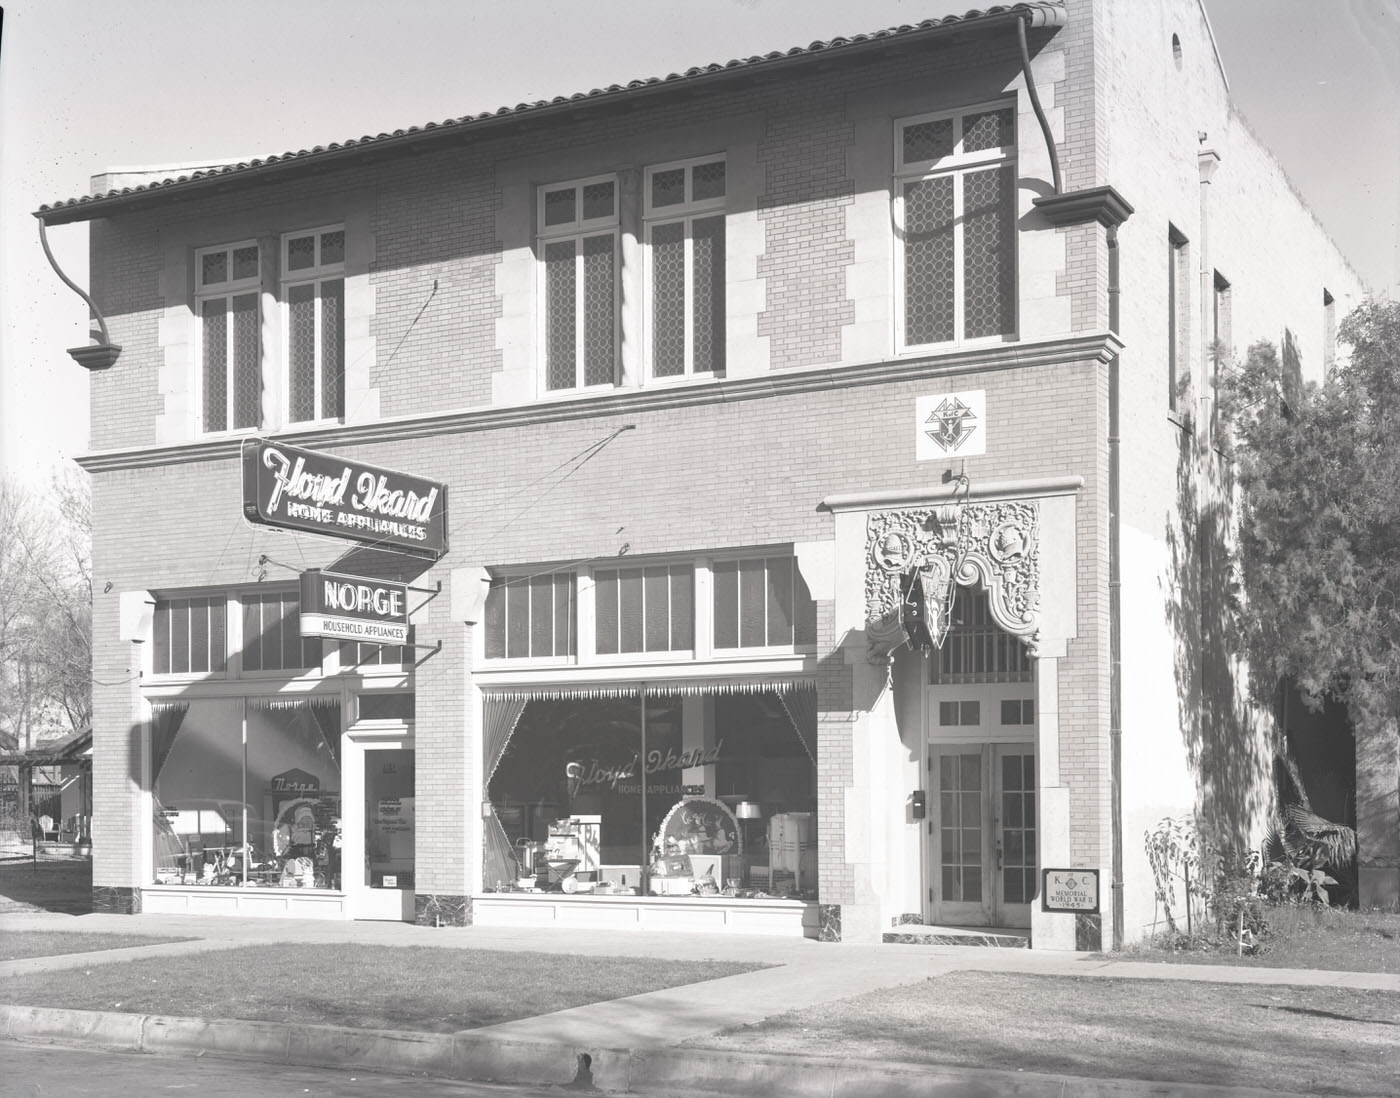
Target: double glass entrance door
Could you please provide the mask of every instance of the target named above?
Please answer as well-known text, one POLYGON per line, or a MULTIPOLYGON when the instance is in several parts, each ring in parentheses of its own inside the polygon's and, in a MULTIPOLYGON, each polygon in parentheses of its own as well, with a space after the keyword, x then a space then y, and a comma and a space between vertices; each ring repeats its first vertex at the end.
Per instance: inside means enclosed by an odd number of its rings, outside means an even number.
POLYGON ((1037 871, 1035 754, 1032 743, 985 743, 981 744, 938 744, 929 746, 930 805, 928 873, 931 920, 941 925, 1028 927, 1037 871))

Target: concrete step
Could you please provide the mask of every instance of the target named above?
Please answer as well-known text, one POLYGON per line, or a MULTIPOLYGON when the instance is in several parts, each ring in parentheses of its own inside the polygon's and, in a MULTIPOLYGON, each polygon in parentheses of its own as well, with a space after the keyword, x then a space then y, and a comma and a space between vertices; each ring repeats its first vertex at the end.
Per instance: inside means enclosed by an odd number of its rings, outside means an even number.
POLYGON ((1029 931, 1009 928, 972 928, 937 926, 922 924, 901 924, 883 933, 882 940, 887 943, 952 945, 1003 948, 1029 948, 1029 931))

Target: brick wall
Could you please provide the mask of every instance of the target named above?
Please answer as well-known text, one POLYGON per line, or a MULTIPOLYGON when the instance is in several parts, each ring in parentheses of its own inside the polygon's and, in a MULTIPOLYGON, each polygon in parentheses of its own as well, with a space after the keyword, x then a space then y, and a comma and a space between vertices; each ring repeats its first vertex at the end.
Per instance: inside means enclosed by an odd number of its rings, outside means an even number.
MULTIPOLYGON (((1107 237, 1099 225, 1052 230, 1029 204, 1048 187, 1048 153, 1026 105, 1014 36, 1002 31, 716 90, 635 101, 637 105, 538 122, 506 135, 282 183, 272 204, 253 187, 93 223, 93 286, 124 355, 92 384, 93 449, 106 451, 185 442, 193 348, 187 340, 189 279, 170 260, 200 246, 356 217, 363 226, 358 313, 347 341, 348 421, 375 429, 311 431, 299 441, 450 484, 452 553, 421 578, 431 581, 459 565, 545 564, 616 555, 625 542, 634 556, 831 539, 832 518, 817 506, 832 493, 916 489, 936 484, 945 467, 913 461, 913 398, 930 393, 986 389, 988 454, 966 460, 972 481, 1077 474, 1086 482, 1076 498, 1076 634, 1059 666, 1060 772, 1069 791, 1073 864, 1107 866, 1111 855, 1108 714, 1106 366, 1090 354, 1043 355, 1039 344, 1107 328, 1107 237), (642 358, 635 298, 641 271, 623 269, 623 387, 614 393, 537 402, 539 349, 534 187, 614 171, 633 195, 644 166, 718 151, 731 156, 729 381, 651 395, 634 385, 642 358), (1021 327, 1014 350, 899 357, 893 328, 894 248, 889 222, 894 119, 1001 99, 1018 98, 1021 327), (625 425, 633 425, 575 470, 573 460, 625 425)), ((1358 284, 1228 102, 1199 7, 1184 0, 1070 0, 1068 27, 1031 35, 1033 62, 1069 190, 1112 183, 1137 209, 1122 229, 1122 401, 1126 842, 1138 920, 1151 895, 1135 845, 1145 816, 1190 809, 1198 789, 1183 724, 1179 638, 1172 633, 1173 545, 1184 545, 1191 518, 1180 500, 1198 471, 1181 465, 1183 424, 1165 415, 1165 225, 1177 224, 1231 281, 1236 345, 1293 331, 1311 376, 1324 357, 1321 289, 1331 291, 1340 317, 1357 301, 1358 284), (1205 233, 1197 161, 1203 132, 1221 155, 1205 233)), ((334 562, 343 545, 251 527, 240 517, 238 466, 229 446, 195 444, 130 469, 117 460, 94 463, 95 536, 96 598, 96 807, 99 818, 133 818, 131 647, 117 638, 115 600, 121 590, 211 588, 254 582, 262 553, 279 562, 273 577, 334 562)), ((422 891, 469 892, 474 855, 452 841, 476 830, 476 708, 466 700, 472 634, 437 599, 424 607, 419 639, 445 645, 417 671, 422 891)), ((822 901, 852 904, 869 885, 843 856, 846 794, 856 780, 856 682, 830 602, 819 605, 822 901)), ((115 835, 96 863, 100 883, 125 885, 140 853, 115 835)), ((624 265, 637 262, 636 227, 624 218, 624 265)), ((1190 352, 1200 384, 1204 359, 1200 342, 1190 352)), ((1195 279, 1191 317, 1203 316, 1195 279)))

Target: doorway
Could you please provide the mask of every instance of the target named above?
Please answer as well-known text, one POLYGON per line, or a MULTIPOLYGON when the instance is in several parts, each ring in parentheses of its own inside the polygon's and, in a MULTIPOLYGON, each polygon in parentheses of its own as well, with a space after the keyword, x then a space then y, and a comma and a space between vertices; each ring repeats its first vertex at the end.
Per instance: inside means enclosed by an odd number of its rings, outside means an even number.
POLYGON ((939 925, 1027 928, 1030 924, 1030 904, 1035 892, 1037 856, 1035 748, 1032 743, 989 743, 973 744, 931 744, 928 749, 930 811, 927 862, 929 921, 939 925))
POLYGON ((347 811, 343 872, 354 918, 369 920, 413 921, 415 914, 415 834, 416 830, 415 755, 412 739, 372 741, 349 741, 345 775, 346 802, 359 790, 353 819, 347 811))

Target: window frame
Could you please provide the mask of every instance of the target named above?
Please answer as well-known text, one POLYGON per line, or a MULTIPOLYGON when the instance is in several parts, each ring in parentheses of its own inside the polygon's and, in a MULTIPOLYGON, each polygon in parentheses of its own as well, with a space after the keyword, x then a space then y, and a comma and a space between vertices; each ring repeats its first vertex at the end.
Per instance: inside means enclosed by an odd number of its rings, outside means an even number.
MULTIPOLYGON (((328 651, 337 649, 327 643, 328 637, 302 637, 298 628, 294 635, 304 651, 308 644, 319 644, 319 656, 314 662, 294 667, 285 665, 273 668, 261 667, 249 670, 245 661, 248 645, 248 639, 244 625, 251 600, 276 598, 285 603, 289 601, 296 606, 296 616, 300 615, 299 592, 295 587, 286 588, 280 586, 238 591, 232 597, 231 602, 236 605, 238 626, 238 660, 237 677, 243 680, 297 678, 305 676, 325 677, 328 651)), ((287 616, 283 615, 282 628, 287 629, 287 616)))
MULTIPOLYGON (((485 670, 564 667, 600 669, 622 665, 633 666, 687 664, 721 665, 752 660, 810 656, 818 650, 820 634, 816 597, 811 594, 794 548, 782 545, 707 553, 662 555, 648 558, 628 558, 626 564, 611 559, 598 562, 596 569, 585 564, 531 570, 527 565, 493 570, 492 583, 510 584, 543 575, 573 575, 572 602, 574 638, 571 656, 513 656, 488 654, 494 645, 488 631, 496 627, 490 614, 483 614, 481 656, 485 670), (689 569, 691 573, 691 648, 601 653, 597 651, 597 572, 623 570, 629 568, 689 569), (719 648, 715 643, 715 567, 722 564, 774 559, 791 561, 792 642, 719 648), (803 589, 810 604, 811 641, 799 641, 803 626, 796 597, 803 589)), ((501 634, 502 651, 508 650, 508 636, 501 634)), ((765 581, 764 596, 766 608, 769 590, 765 581)), ((768 636, 768 623, 765 615, 764 634, 768 636)))
POLYGON ((622 243, 621 220, 621 179, 619 173, 613 172, 537 185, 535 198, 536 260, 538 271, 539 392, 549 397, 610 390, 617 387, 621 376, 620 302, 622 243), (612 241, 612 276, 610 313, 612 324, 612 359, 609 379, 605 382, 588 383, 586 349, 587 283, 585 267, 585 241, 609 234, 612 241), (550 387, 551 367, 549 346, 550 304, 548 245, 570 242, 574 244, 574 385, 555 388, 550 387), (613 190, 612 211, 607 217, 583 217, 584 188, 601 183, 611 183, 613 190), (571 189, 575 195, 575 217, 569 221, 546 225, 546 197, 571 189))
POLYGON ((279 238, 279 289, 277 305, 280 313, 282 328, 279 343, 281 360, 278 383, 283 425, 302 428, 343 422, 345 418, 345 360, 346 328, 345 305, 348 280, 345 253, 348 243, 348 234, 344 222, 285 232, 279 238), (292 338, 293 332, 291 294, 294 288, 312 285, 314 351, 312 403, 317 414, 308 419, 295 419, 292 400, 293 370, 292 338), (324 283, 338 281, 341 285, 339 333, 339 406, 334 415, 325 415, 325 366, 324 283), (290 250, 293 240, 313 238, 315 261, 311 267, 292 271, 290 261, 290 250), (342 236, 342 257, 338 262, 326 263, 321 259, 325 236, 337 232, 342 236))
POLYGON ((1213 270, 1212 282, 1211 340, 1206 350, 1206 360, 1209 365, 1211 402, 1210 434, 1213 443, 1218 446, 1221 440, 1220 410, 1222 378, 1230 360, 1233 334, 1233 303, 1231 283, 1217 270, 1213 270))
POLYGON ((195 248, 193 252, 193 308, 195 323, 194 353, 196 437, 219 437, 257 432, 265 427, 265 402, 262 397, 267 388, 269 367, 264 350, 261 331, 264 311, 263 288, 265 265, 264 249, 258 238, 246 238, 231 242, 195 248), (234 300, 250 295, 255 299, 256 351, 256 367, 260 388, 257 423, 236 427, 236 384, 235 325, 226 319, 224 338, 225 427, 208 428, 205 403, 209 366, 207 359, 209 344, 205 305, 219 299, 226 303, 225 318, 232 318, 234 300), (216 286, 206 286, 203 280, 205 258, 217 254, 226 255, 228 279, 216 286), (234 254, 250 248, 257 253, 257 273, 240 279, 233 276, 234 254))
MULTIPOLYGON (((495 666, 523 665, 536 666, 573 666, 580 662, 579 654, 584 628, 580 607, 581 580, 579 569, 566 567, 542 572, 503 572, 492 576, 489 582, 482 616, 483 659, 495 666), (490 634, 494 619, 490 605, 493 591, 523 585, 528 593, 532 591, 531 580, 547 579, 551 581, 553 636, 557 638, 558 607, 557 602, 557 586, 561 578, 568 578, 567 627, 570 634, 565 641, 565 653, 545 655, 510 655, 510 597, 508 593, 500 609, 502 655, 489 655, 492 642, 490 634)), ((531 593, 526 629, 529 646, 533 650, 534 620, 533 611, 534 599, 531 593)))
POLYGON ((698 646, 698 609, 699 585, 697 581, 698 564, 694 560, 672 558, 611 563, 606 567, 595 567, 579 573, 575 596, 576 605, 580 600, 579 595, 586 585, 590 602, 589 625, 589 647, 586 654, 587 661, 592 664, 665 662, 694 659, 698 646), (640 624, 643 637, 643 649, 625 651, 621 648, 624 625, 620 586, 616 623, 618 648, 615 652, 598 651, 599 606, 598 602, 599 572, 614 572, 620 574, 626 571, 641 571, 643 601, 640 624), (646 648, 645 641, 647 619, 645 595, 647 570, 667 569, 667 626, 668 638, 674 633, 671 571, 675 569, 689 570, 690 612, 690 645, 682 648, 646 648))
MULTIPOLYGON (((229 614, 229 600, 227 595, 219 593, 206 594, 182 592, 156 596, 152 615, 150 664, 152 677, 159 681, 223 680, 233 678, 232 662, 235 654, 230 643, 229 614), (216 668, 211 658, 209 670, 160 671, 158 667, 159 631, 163 606, 166 615, 170 615, 177 604, 184 604, 187 613, 195 602, 205 604, 210 619, 208 640, 210 655, 214 652, 212 620, 216 606, 222 623, 222 662, 216 668)), ((174 645, 172 637, 167 647, 167 654, 173 664, 174 645)))
POLYGON ((1191 385, 1190 334, 1191 273, 1190 240, 1173 224, 1169 223, 1167 237, 1167 378, 1168 414, 1175 417, 1183 416, 1189 406, 1191 385))
POLYGON ((994 345, 1019 339, 1021 315, 1019 285, 1019 233, 1017 219, 1019 121, 1017 99, 1013 97, 893 119, 893 175, 891 199, 894 217, 894 299, 895 345, 897 353, 922 353, 932 349, 994 345), (952 179, 953 269, 953 334, 951 339, 912 343, 909 337, 906 296, 908 282, 906 236, 906 196, 910 185, 943 178, 952 179), (1010 241, 1009 306, 1011 318, 1008 331, 971 337, 966 336, 965 207, 964 179, 976 172, 1009 168, 1011 181, 1010 208, 1006 213, 1010 241), (953 150, 949 155, 910 162, 905 160, 904 133, 910 127, 949 119, 953 126, 953 150), (964 150, 965 118, 1008 110, 1010 117, 1010 144, 969 152, 964 150))
MULTIPOLYGON (((713 555, 707 559, 708 587, 707 627, 714 659, 729 659, 780 654, 807 654, 817 651, 819 633, 816 618, 816 600, 808 587, 807 596, 812 603, 813 621, 813 640, 809 643, 799 641, 798 608, 797 592, 799 579, 806 586, 797 555, 790 549, 775 548, 766 550, 758 549, 713 555), (778 644, 721 646, 717 634, 718 615, 715 611, 719 594, 715 576, 716 565, 741 565, 745 562, 764 561, 765 640, 770 632, 766 611, 768 603, 768 565, 769 560, 788 560, 791 564, 792 586, 790 592, 792 615, 791 625, 793 638, 790 643, 778 644)), ((736 640, 743 641, 742 623, 743 595, 742 582, 736 579, 736 640)))
POLYGON ((726 154, 716 153, 650 165, 644 169, 642 183, 642 206, 644 257, 642 274, 644 310, 643 354, 647 382, 653 384, 671 384, 699 378, 723 378, 726 373, 727 304, 726 299, 728 280, 724 266, 727 255, 729 181, 726 154), (683 224, 683 268, 685 279, 683 311, 683 359, 680 374, 659 374, 655 343, 656 327, 655 247, 654 236, 656 229, 683 224), (721 221, 720 289, 718 307, 720 321, 716 335, 718 368, 697 369, 695 362, 695 292, 698 285, 695 270, 695 222, 717 218, 721 221), (725 167, 724 190, 718 197, 694 199, 694 173, 696 168, 717 163, 725 167), (684 198, 679 202, 663 206, 654 205, 653 181, 657 173, 684 171, 684 198))
POLYGON ((1323 314, 1322 319, 1322 362, 1324 378, 1330 378, 1336 367, 1337 361, 1337 314, 1335 298, 1325 286, 1322 291, 1323 314))
POLYGON ((152 686, 164 688, 173 685, 196 682, 248 682, 291 680, 321 681, 345 675, 360 681, 394 682, 411 678, 414 667, 414 627, 410 626, 409 642, 404 646, 384 645, 380 649, 395 649, 400 662, 355 663, 343 657, 342 644, 351 643, 324 637, 301 637, 301 644, 320 643, 320 655, 317 661, 306 666, 250 670, 245 665, 244 609, 250 599, 271 596, 296 600, 298 593, 294 586, 264 584, 256 587, 156 591, 153 596, 156 608, 152 618, 150 652, 142 658, 144 672, 152 686), (183 603, 192 600, 220 604, 223 617, 223 666, 221 670, 164 672, 156 670, 156 624, 162 604, 183 603))

